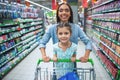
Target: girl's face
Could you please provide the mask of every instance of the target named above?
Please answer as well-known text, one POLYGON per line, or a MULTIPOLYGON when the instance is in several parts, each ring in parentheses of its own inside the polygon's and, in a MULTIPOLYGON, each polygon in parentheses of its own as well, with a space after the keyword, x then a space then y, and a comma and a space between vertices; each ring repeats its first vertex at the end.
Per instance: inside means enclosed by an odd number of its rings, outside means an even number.
POLYGON ((66 5, 64 4, 60 6, 58 12, 58 16, 62 22, 68 22, 68 21, 70 17, 71 16, 69 7, 66 5))
POLYGON ((61 27, 63 28, 59 28, 57 32, 58 39, 59 39, 61 43, 67 43, 69 40, 71 35, 70 30, 66 27, 61 27))

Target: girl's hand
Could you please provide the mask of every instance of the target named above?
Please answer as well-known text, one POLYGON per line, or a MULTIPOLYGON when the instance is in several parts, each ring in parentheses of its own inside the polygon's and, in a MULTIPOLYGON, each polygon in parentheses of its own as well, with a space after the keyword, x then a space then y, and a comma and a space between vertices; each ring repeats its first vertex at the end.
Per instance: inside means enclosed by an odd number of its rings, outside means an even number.
POLYGON ((76 57, 71 57, 71 61, 74 62, 76 61, 76 57))
POLYGON ((57 62, 58 58, 57 60, 57 57, 53 57, 53 61, 56 62, 57 62))
POLYGON ((49 62, 50 60, 51 59, 47 56, 42 56, 44 62, 49 62))

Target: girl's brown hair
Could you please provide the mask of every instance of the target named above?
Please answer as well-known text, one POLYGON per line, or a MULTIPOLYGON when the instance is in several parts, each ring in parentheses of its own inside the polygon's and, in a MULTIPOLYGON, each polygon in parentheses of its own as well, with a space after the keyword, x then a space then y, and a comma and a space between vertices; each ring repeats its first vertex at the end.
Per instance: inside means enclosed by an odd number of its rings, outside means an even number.
POLYGON ((57 26, 57 30, 56 30, 58 33, 58 29, 61 28, 66 27, 70 32, 71 34, 72 32, 71 25, 68 23, 66 23, 62 22, 64 23, 59 23, 57 26))

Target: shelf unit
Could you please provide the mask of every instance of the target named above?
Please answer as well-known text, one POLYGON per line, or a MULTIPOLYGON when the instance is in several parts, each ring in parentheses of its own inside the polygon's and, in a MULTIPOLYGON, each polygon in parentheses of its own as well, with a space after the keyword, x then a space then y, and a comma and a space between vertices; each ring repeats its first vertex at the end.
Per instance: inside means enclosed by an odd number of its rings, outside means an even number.
POLYGON ((93 50, 96 54, 96 55, 108 73, 111 77, 112 80, 120 80, 120 7, 119 0, 100 0, 95 4, 90 7, 92 8, 87 9, 87 15, 88 15, 86 19, 87 20, 86 23, 87 23, 86 26, 87 27, 86 30, 87 34, 91 39, 93 42, 93 47, 97 47, 97 49, 94 48, 93 50))
POLYGON ((45 31, 43 24, 43 20, 42 19, 38 17, 37 11, 38 10, 33 7, 27 7, 24 5, 17 3, 14 2, 13 4, 12 2, 9 4, 4 2, 0 2, 0 80, 13 68, 27 56, 32 51, 38 46, 38 42, 41 38, 43 35, 45 31))

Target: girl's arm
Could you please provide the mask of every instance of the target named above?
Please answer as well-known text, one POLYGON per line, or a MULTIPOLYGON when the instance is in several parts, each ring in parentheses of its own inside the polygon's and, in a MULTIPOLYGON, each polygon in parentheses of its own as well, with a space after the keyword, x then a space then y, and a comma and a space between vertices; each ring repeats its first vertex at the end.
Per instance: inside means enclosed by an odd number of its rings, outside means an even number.
POLYGON ((73 54, 72 58, 71 56, 71 61, 74 62, 76 61, 76 54, 73 54))
POLYGON ((57 60, 57 54, 54 54, 53 57, 53 61, 56 62, 57 62, 58 58, 57 60))

